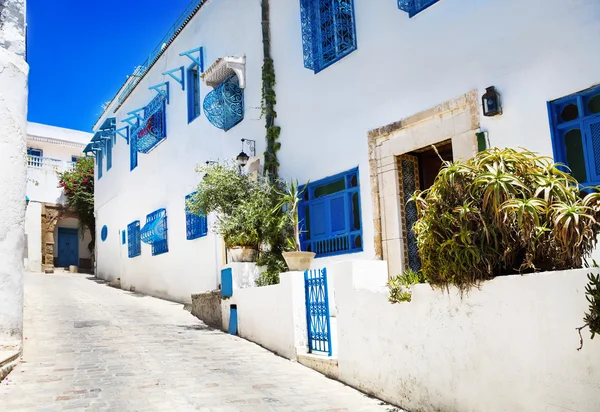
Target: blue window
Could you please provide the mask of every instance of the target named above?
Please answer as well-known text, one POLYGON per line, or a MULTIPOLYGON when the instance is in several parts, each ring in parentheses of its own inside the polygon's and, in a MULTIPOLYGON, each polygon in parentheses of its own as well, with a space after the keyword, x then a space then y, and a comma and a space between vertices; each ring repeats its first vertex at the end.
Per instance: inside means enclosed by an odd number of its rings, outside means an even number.
POLYGON ((112 167, 112 149, 113 143, 110 137, 107 141, 106 139, 107 157, 107 171, 111 169, 112 167))
POLYGON ((189 211, 188 202, 192 197, 195 193, 195 192, 186 196, 185 200, 186 202, 185 208, 186 214, 186 236, 187 240, 191 240, 206 236, 207 234, 207 217, 204 215, 198 215, 194 214, 189 211))
POLYGON ((159 209, 147 215, 146 223, 142 229, 140 234, 142 242, 152 245, 152 254, 153 256, 169 252, 168 251, 167 224, 167 216, 165 208, 159 209))
POLYGON ((43 150, 41 149, 31 148, 27 148, 27 154, 28 156, 32 156, 43 157, 43 150))
POLYGON ((121 234, 122 236, 122 243, 123 245, 126 244, 126 231, 124 230, 123 229, 121 234))
POLYGON ((101 230, 101 238, 102 242, 106 241, 106 240, 108 236, 108 229, 106 225, 104 225, 101 230))
POLYGON ((358 167, 349 171, 314 182, 302 187, 302 199, 299 206, 300 238, 302 250, 315 252, 319 257, 358 252, 363 250, 359 180, 358 167))
POLYGON ((136 141, 137 151, 144 154, 148 153, 167 137, 166 132, 166 101, 164 95, 158 94, 144 109, 144 119, 139 126, 132 133, 131 139, 136 141))
POLYGON ((204 111, 206 117, 213 126, 226 131, 232 128, 242 121, 244 117, 244 91, 239 85, 239 80, 236 75, 231 75, 206 95, 203 104, 204 111))
POLYGON ((138 161, 137 138, 137 134, 135 134, 135 129, 136 131, 139 127, 139 118, 136 122, 137 125, 131 131, 129 145, 130 143, 130 171, 133 171, 138 165, 138 161))
POLYGON ((398 7, 405 12, 409 13, 409 17, 412 17, 426 9, 439 1, 440 0, 398 0, 398 7))
POLYGON ((304 63, 305 67, 312 70, 316 73, 329 66, 357 49, 356 33, 353 0, 300 0, 304 63))
POLYGON ((102 150, 101 150, 97 152, 96 156, 96 160, 98 175, 98 180, 101 179, 102 175, 103 163, 103 155, 104 151, 102 150))
POLYGON ((128 245, 128 257, 133 258, 141 255, 141 246, 140 225, 140 221, 134 221, 128 225, 127 229, 128 245))
POLYGON ((600 86, 592 88, 548 103, 548 107, 551 126, 554 157, 556 162, 563 163, 569 167, 573 176, 584 186, 593 186, 600 185, 600 86))
POLYGON ((201 112, 200 89, 200 70, 198 64, 194 64, 188 68, 187 73, 187 79, 188 85, 187 94, 188 114, 188 124, 194 120, 199 117, 201 112))

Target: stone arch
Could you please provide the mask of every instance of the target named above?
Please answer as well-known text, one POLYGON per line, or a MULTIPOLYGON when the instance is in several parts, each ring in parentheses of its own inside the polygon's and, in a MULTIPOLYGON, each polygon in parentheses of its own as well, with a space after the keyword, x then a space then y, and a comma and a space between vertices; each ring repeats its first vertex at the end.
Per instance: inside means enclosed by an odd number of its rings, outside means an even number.
POLYGON ((43 270, 46 270, 54 268, 54 246, 56 240, 54 234, 55 229, 59 221, 64 218, 73 218, 78 219, 76 213, 67 207, 62 205, 56 205, 44 203, 42 206, 42 217, 41 221, 42 227, 41 234, 42 232, 42 262, 43 270))

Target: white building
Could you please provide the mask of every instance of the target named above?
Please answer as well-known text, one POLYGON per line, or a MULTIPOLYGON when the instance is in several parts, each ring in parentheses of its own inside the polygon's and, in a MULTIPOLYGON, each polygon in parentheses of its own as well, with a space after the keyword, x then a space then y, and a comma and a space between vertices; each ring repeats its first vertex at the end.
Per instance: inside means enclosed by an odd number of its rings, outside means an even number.
MULTIPOLYGON (((277 125, 281 127, 280 173, 283 178, 312 182, 301 210, 310 212, 310 226, 302 245, 319 253, 314 265, 321 267, 334 260, 386 259, 391 276, 419 263, 410 229, 416 213, 405 202, 415 189, 428 187, 441 164, 431 148, 434 143, 445 159, 469 158, 485 146, 524 147, 569 164, 582 181, 599 184, 600 146, 600 89, 590 89, 600 83, 600 59, 595 41, 600 35, 600 3, 595 0, 508 0, 501 2, 490 0, 300 0, 270 3, 270 41, 277 82, 277 125), (482 97, 491 86, 501 95, 501 113, 491 117, 483 116, 482 97)), ((261 119, 263 43, 261 0, 211 0, 192 6, 151 56, 122 87, 93 129, 98 131, 90 148, 97 152, 96 210, 99 238, 97 242, 97 275, 143 292, 187 302, 191 293, 217 288, 224 254, 222 243, 211 234, 187 241, 184 197, 193 191, 200 179, 193 167, 204 162, 236 158, 242 138, 256 140, 256 159, 264 164, 265 122, 261 119), (157 236, 152 246, 140 243, 137 231, 156 216, 168 223, 168 235, 157 236), (129 249, 127 233, 129 224, 134 242, 129 249), (139 133, 132 138, 133 125, 139 133)))
POLYGON ((56 267, 78 266, 82 269, 92 269, 92 253, 88 246, 92 240, 89 230, 82 232, 77 218, 72 211, 67 210, 63 189, 59 187, 58 172, 72 170, 77 159, 84 156, 82 150, 93 135, 89 133, 29 122, 27 130, 27 197, 29 201, 26 211, 25 231, 26 235, 25 266, 27 270, 34 271, 56 267))

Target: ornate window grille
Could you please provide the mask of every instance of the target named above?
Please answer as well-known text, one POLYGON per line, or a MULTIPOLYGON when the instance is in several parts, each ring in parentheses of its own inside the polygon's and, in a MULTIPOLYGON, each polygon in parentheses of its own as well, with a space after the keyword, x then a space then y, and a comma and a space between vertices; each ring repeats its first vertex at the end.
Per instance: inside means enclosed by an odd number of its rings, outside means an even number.
POLYGON ((149 152, 166 138, 166 112, 165 107, 166 103, 163 95, 159 94, 144 108, 144 120, 140 123, 138 127, 133 130, 131 140, 135 140, 134 144, 137 146, 137 151, 145 154, 149 152))
POLYGON ((190 123, 198 117, 200 116, 201 112, 200 85, 200 67, 196 64, 191 65, 187 71, 188 87, 187 93, 188 115, 188 123, 190 123))
POLYGON ((408 13, 411 18, 439 1, 440 0, 398 0, 398 7, 402 10, 408 13))
POLYGON ((302 187, 302 199, 299 206, 300 240, 302 250, 315 252, 320 257, 358 252, 363 250, 359 180, 358 167, 349 171, 314 182, 302 187))
POLYGON ((140 224, 140 220, 133 222, 129 224, 127 228, 128 252, 128 257, 133 258, 141 255, 141 243, 140 224))
POLYGON ((152 254, 153 256, 169 252, 168 251, 167 228, 167 218, 166 209, 162 208, 155 211, 147 215, 146 222, 141 231, 141 241, 152 246, 152 254))
POLYGON ((353 0, 300 0, 304 63, 305 67, 317 73, 349 54, 357 49, 356 33, 353 0))
POLYGON ((136 126, 131 129, 131 133, 129 141, 130 151, 130 171, 133 171, 138 165, 138 157, 137 142, 137 138, 134 138, 133 132, 138 128, 139 128, 139 120, 136 120, 136 126))
POLYGON ((231 75, 217 86, 205 97, 203 105, 204 111, 207 118, 215 127, 226 131, 232 128, 243 120, 244 116, 244 95, 243 90, 239 85, 237 75, 231 75))
POLYGON ((187 240, 191 240, 206 236, 208 232, 207 217, 204 215, 197 215, 190 212, 188 205, 188 203, 195 194, 195 192, 185 196, 186 204, 185 208, 186 214, 186 236, 187 240))
POLYGON ((567 165, 572 175, 579 181, 582 186, 595 186, 600 185, 600 85, 548 103, 548 107, 551 125, 553 149, 555 161, 567 165))

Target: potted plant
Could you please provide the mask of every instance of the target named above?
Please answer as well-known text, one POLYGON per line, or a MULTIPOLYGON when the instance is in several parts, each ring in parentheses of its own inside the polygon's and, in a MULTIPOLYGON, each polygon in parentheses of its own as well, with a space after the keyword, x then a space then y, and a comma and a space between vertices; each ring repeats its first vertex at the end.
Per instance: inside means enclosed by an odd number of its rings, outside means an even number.
POLYGON ((301 251, 299 220, 298 209, 302 191, 299 190, 297 181, 291 181, 286 187, 286 191, 280 194, 282 200, 278 206, 278 210, 284 209, 284 218, 290 219, 293 227, 293 237, 288 238, 288 243, 289 251, 281 252, 288 266, 291 271, 304 271, 309 269, 316 254, 312 252, 301 251))
POLYGON ((218 228, 222 236, 228 251, 228 257, 231 262, 255 262, 257 257, 258 247, 259 242, 258 235, 252 226, 247 224, 249 221, 246 216, 234 214, 224 219, 218 228))

